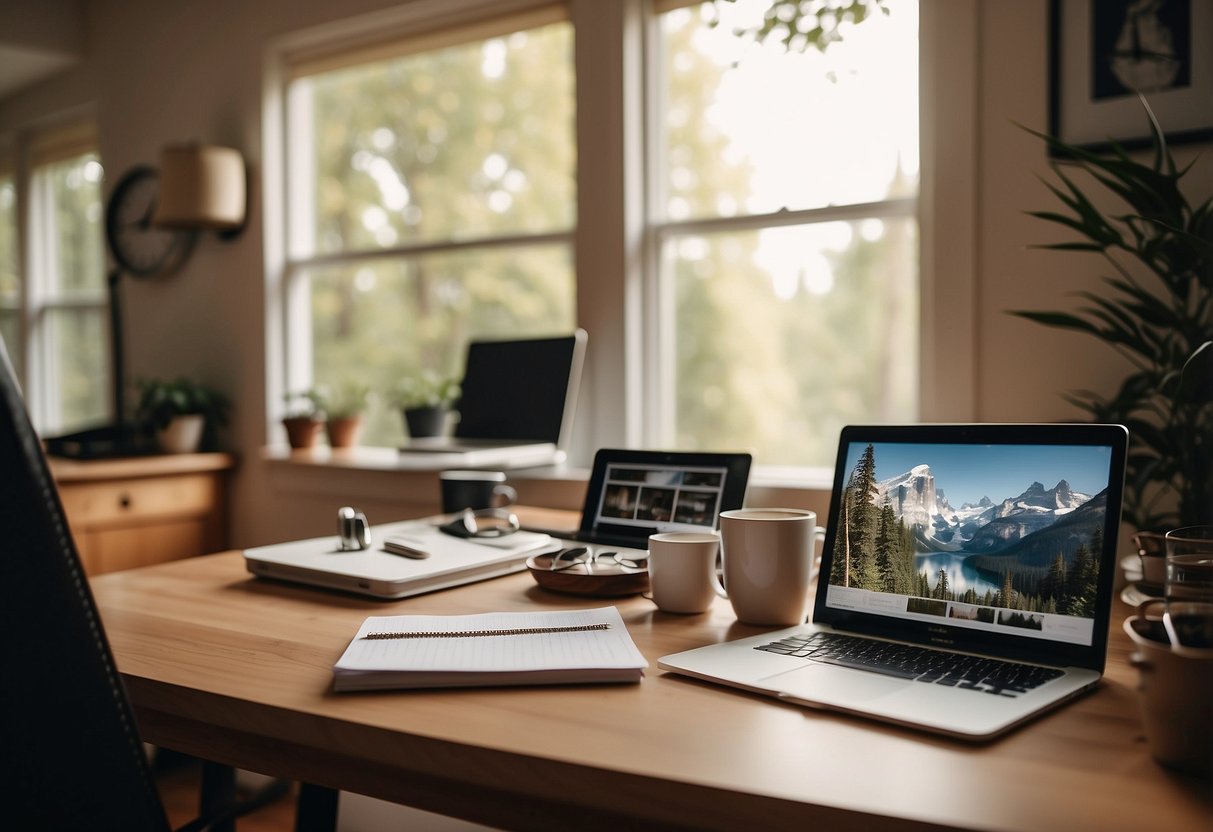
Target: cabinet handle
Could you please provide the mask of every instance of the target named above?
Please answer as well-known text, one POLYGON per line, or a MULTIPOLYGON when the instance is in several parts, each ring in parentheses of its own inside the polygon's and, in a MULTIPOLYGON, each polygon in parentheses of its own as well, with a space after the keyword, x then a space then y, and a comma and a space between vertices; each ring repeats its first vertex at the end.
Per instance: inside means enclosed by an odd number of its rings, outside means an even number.
POLYGON ((132 500, 129 494, 123 493, 119 498, 119 504, 121 508, 126 509, 130 508, 132 500))

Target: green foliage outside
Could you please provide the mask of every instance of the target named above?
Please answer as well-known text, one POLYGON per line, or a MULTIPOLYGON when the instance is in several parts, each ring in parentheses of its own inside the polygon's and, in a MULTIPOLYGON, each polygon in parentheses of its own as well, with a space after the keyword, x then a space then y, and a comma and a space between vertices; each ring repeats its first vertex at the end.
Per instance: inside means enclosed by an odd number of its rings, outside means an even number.
MULTIPOLYGON (((886 219, 880 237, 867 239, 859 222, 787 228, 777 231, 808 259, 820 254, 833 280, 827 291, 800 286, 789 296, 779 292, 772 274, 755 259, 764 232, 731 232, 673 239, 669 246, 675 296, 675 446, 682 448, 740 448, 752 450, 760 462, 782 465, 831 465, 841 427, 855 421, 911 421, 917 414, 917 345, 918 341, 917 228, 911 219, 886 219), (839 250, 830 241, 848 234, 852 243, 839 250), (688 246, 695 256, 680 256, 688 246)), ((713 130, 707 114, 724 70, 696 48, 694 39, 703 19, 695 13, 667 34, 667 81, 671 105, 686 112, 666 126, 669 163, 695 172, 694 178, 670 183, 670 198, 689 204, 694 215, 713 214, 722 194, 740 201, 750 192, 752 172, 746 164, 729 164, 728 138, 713 130)), ((888 187, 889 197, 915 193, 916 182, 896 178, 888 187)), ((809 100, 788 105, 812 107, 809 100)))
POLYGON ((17 211, 15 183, 11 175, 0 176, 0 337, 4 341, 10 358, 16 367, 21 367, 21 345, 18 335, 20 282, 17 243, 17 211))
MULTIPOLYGON (((740 231, 671 236, 665 248, 671 306, 660 325, 673 339, 673 435, 662 442, 680 448, 751 448, 761 462, 794 465, 830 465, 840 426, 852 421, 903 421, 917 415, 917 227, 911 218, 883 219, 877 234, 863 221, 796 227, 773 232, 740 231), (825 264, 831 285, 786 292, 758 257, 764 234, 783 234, 792 250, 825 264)), ((314 111, 317 214, 313 223, 316 253, 368 252, 399 246, 527 233, 571 232, 575 222, 574 100, 569 26, 557 24, 533 31, 326 74, 304 82, 314 111)), ((359 260, 310 268, 315 382, 326 385, 353 376, 381 395, 368 411, 364 442, 391 446, 405 436, 390 394, 400 380, 426 371, 458 376, 467 340, 477 337, 530 337, 568 332, 576 323, 571 244, 559 241, 535 245, 482 247, 359 260)), ((707 115, 726 70, 695 43, 707 17, 695 8, 667 33, 669 108, 679 114, 665 123, 667 165, 694 174, 666 185, 697 216, 714 216, 722 203, 744 206, 754 173, 746 162, 730 158, 728 141, 707 115)), ((916 181, 897 177, 887 185, 890 197, 916 193, 916 181)))
MULTIPOLYGON (((555 23, 538 30, 332 73, 309 81, 315 113, 317 198, 315 236, 318 252, 361 251, 419 243, 482 239, 508 235, 572 231, 575 218, 575 161, 571 26, 555 23)), ((311 270, 315 382, 331 386, 349 377, 380 394, 366 413, 364 442, 391 446, 404 440, 404 426, 389 394, 402 379, 427 372, 460 376, 466 343, 473 338, 542 336, 566 333, 575 327, 575 300, 570 243, 556 242, 521 246, 499 245, 378 259, 311 270)))
POLYGON ((101 168, 96 154, 91 153, 38 169, 34 175, 45 178, 52 203, 54 221, 50 229, 49 262, 43 291, 58 299, 81 299, 97 303, 93 307, 49 309, 43 322, 54 363, 52 378, 43 381, 57 385, 58 425, 46 425, 46 429, 65 430, 104 421, 109 411, 110 367, 107 307, 105 300, 105 253, 102 227, 101 168))

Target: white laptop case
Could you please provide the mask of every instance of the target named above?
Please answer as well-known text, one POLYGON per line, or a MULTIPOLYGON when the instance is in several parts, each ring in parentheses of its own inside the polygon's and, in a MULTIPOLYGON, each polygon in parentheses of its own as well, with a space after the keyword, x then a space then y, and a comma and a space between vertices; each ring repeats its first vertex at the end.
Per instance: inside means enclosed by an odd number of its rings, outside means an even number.
POLYGON ((423 519, 374 526, 371 530, 371 548, 363 550, 341 551, 337 535, 296 541, 249 549, 243 552, 248 571, 257 576, 352 592, 384 599, 396 599, 482 580, 523 570, 528 556, 554 547, 554 542, 548 534, 522 531, 500 538, 464 539, 441 533, 433 520, 423 519), (401 537, 412 547, 427 552, 430 556, 418 559, 389 553, 383 549, 383 540, 395 536, 401 537))
POLYGON ((662 669, 781 698, 794 704, 845 712, 973 740, 991 738, 1097 685, 1104 666, 1127 438, 1124 427, 1103 425, 922 425, 905 427, 848 427, 842 431, 824 551, 811 623, 663 657, 657 663, 662 669), (1035 666, 1055 678, 1024 690, 1002 688, 996 678, 959 680, 912 671, 858 669, 864 662, 845 657, 797 656, 793 647, 815 633, 831 633, 1035 666), (844 569, 844 557, 864 557, 854 538, 848 548, 840 509, 849 498, 852 519, 859 482, 869 483, 868 502, 879 515, 888 507, 914 542, 877 574, 867 569, 844 569), (900 581, 912 591, 890 591, 889 583, 900 581), (941 592, 940 569, 949 579, 941 592))

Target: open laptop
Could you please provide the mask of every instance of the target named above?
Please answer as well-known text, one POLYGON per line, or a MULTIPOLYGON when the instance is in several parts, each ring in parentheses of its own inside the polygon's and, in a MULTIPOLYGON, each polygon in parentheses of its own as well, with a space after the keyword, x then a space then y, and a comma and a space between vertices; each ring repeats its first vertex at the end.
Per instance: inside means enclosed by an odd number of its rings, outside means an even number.
POLYGON ((752 456, 747 453, 680 452, 643 450, 600 449, 595 456, 583 508, 580 526, 571 539, 597 545, 647 550, 649 536, 658 532, 715 530, 718 526, 720 512, 743 506, 752 456))
POLYGON ((989 739, 1097 685, 1104 669, 1128 431, 1118 425, 1048 425, 925 425, 894 427, 847 427, 842 430, 812 623, 666 656, 657 662, 662 669, 782 698, 795 704, 845 712, 973 740, 989 739))
POLYGON ((572 335, 550 338, 472 341, 468 348, 459 404, 459 419, 453 436, 411 440, 400 449, 399 466, 432 469, 447 467, 490 466, 513 468, 561 463, 565 458, 572 430, 587 337, 585 331, 578 329, 572 335))

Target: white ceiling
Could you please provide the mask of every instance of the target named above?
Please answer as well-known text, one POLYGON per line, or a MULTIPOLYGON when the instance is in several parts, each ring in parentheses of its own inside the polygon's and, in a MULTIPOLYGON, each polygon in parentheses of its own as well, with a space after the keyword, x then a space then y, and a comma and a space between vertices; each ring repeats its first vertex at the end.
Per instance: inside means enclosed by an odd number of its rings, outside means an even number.
POLYGON ((65 70, 79 59, 63 53, 6 44, 0 44, 0 100, 20 90, 65 70))
POLYGON ((86 45, 86 0, 0 0, 0 101, 68 69, 82 59, 86 45))

